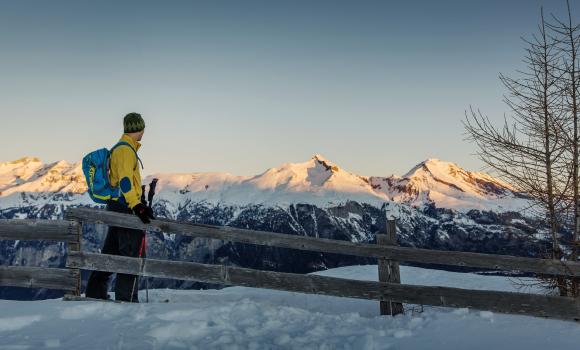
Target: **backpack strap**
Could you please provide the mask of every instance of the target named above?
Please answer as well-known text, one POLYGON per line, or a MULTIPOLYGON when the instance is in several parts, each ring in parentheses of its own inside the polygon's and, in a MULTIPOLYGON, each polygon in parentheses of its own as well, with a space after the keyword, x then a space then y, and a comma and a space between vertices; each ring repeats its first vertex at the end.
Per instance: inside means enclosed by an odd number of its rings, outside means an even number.
POLYGON ((141 166, 141 169, 144 169, 143 164, 140 158, 137 153, 137 152, 128 142, 124 141, 120 141, 112 147, 110 151, 111 155, 112 154, 113 150, 119 146, 125 145, 129 147, 134 153, 137 159, 141 166))

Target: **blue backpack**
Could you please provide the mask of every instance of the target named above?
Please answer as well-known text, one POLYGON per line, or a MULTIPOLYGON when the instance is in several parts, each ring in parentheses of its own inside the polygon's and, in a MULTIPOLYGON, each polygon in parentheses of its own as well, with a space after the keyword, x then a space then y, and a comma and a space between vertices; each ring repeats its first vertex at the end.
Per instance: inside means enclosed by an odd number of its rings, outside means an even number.
POLYGON ((129 146, 135 154, 139 162, 141 161, 137 154, 137 153, 129 143, 122 141, 112 147, 110 151, 104 148, 94 151, 86 155, 82 161, 82 167, 88 187, 88 192, 93 201, 100 204, 105 204, 110 200, 121 197, 120 188, 111 186, 109 177, 110 167, 110 160, 111 154, 116 147, 123 145, 129 146))

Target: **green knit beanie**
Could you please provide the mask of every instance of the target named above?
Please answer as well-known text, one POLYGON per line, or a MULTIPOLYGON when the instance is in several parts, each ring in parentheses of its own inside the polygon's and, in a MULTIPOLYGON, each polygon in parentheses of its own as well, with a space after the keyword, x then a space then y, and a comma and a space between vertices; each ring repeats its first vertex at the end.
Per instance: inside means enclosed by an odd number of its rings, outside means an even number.
POLYGON ((124 133, 131 133, 138 132, 142 131, 145 127, 145 123, 142 117, 139 113, 133 113, 135 112, 127 114, 124 118, 123 124, 124 126, 124 133))

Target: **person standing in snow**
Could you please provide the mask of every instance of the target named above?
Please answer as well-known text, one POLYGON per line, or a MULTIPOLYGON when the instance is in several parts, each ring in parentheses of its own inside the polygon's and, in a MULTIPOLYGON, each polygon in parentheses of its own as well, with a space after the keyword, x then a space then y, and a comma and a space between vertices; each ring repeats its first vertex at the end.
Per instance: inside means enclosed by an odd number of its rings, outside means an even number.
MULTIPOLYGON (((110 182, 113 187, 119 186, 121 195, 113 200, 108 200, 106 210, 122 213, 133 213, 139 217, 143 223, 149 223, 154 217, 151 209, 141 202, 142 192, 141 177, 139 167, 140 160, 137 153, 141 145, 140 142, 144 133, 145 123, 141 115, 137 113, 129 113, 123 118, 124 132, 117 145, 111 150, 110 167, 110 182)), ((101 253, 106 254, 119 255, 131 257, 138 257, 145 232, 141 230, 116 227, 109 227, 108 232, 101 253)), ((115 300, 138 302, 138 276, 118 273, 115 285, 115 300)), ((109 279, 112 273, 100 271, 93 271, 89 277, 85 293, 86 297, 101 299, 108 299, 107 291, 109 279)), ((144 250, 141 257, 145 257, 144 250)))

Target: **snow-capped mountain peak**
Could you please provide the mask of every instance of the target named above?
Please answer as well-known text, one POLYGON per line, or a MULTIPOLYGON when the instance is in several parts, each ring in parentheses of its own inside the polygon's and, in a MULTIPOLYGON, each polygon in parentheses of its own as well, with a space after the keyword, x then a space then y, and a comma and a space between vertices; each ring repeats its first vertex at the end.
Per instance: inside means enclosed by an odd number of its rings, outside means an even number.
POLYGON ((42 162, 38 158, 28 157, 24 157, 17 160, 8 162, 0 162, 0 176, 7 174, 13 174, 13 176, 17 176, 23 178, 30 176, 41 166, 42 166, 42 162))
POLYGON ((258 175, 250 177, 236 176, 220 173, 172 174, 154 174, 145 179, 143 183, 149 183, 152 177, 159 178, 160 191, 159 198, 168 202, 184 201, 180 198, 183 194, 189 201, 243 205, 253 204, 274 206, 295 203, 308 203, 322 206, 335 205, 351 200, 382 205, 387 198, 384 194, 376 193, 364 178, 341 169, 332 162, 317 154, 307 161, 300 163, 285 163, 280 166, 271 168, 258 175))
POLYGON ((337 185, 337 182, 351 182, 357 176, 344 172, 340 172, 339 167, 319 154, 312 157, 309 161, 301 163, 286 163, 278 167, 271 168, 259 175, 248 180, 248 182, 255 184, 259 188, 269 188, 271 189, 283 187, 287 189, 299 191, 302 190, 311 190, 316 188, 327 187, 337 185))
POLYGON ((32 157, 25 157, 15 161, 0 163, 0 196, 7 196, 14 193, 37 192, 55 192, 84 193, 87 189, 80 162, 71 164, 63 160, 47 164, 42 163, 38 158, 32 157))
POLYGON ((328 190, 332 191, 350 193, 356 193, 362 191, 372 194, 372 190, 364 178, 355 174, 343 170, 334 163, 318 154, 312 157, 309 161, 301 163, 286 163, 279 167, 273 168, 254 178, 250 182, 256 183, 259 188, 285 188, 292 191, 298 191, 315 192, 328 190))
POLYGON ((312 157, 313 161, 314 160, 320 164, 320 165, 324 166, 327 171, 338 172, 340 169, 332 162, 328 160, 323 156, 319 154, 317 154, 312 157))
POLYGON ((388 194, 392 200, 418 206, 431 202, 440 207, 462 210, 476 209, 501 211, 514 210, 519 210, 529 205, 528 200, 508 184, 487 174, 465 170, 454 163, 432 158, 419 163, 403 176, 393 176, 386 178, 371 178, 371 182, 378 191, 388 194))
POLYGON ((444 161, 437 159, 427 159, 416 166, 402 177, 417 188, 422 190, 433 189, 436 183, 445 185, 458 191, 479 196, 504 196, 516 190, 508 184, 483 173, 468 171, 451 162, 444 161))

